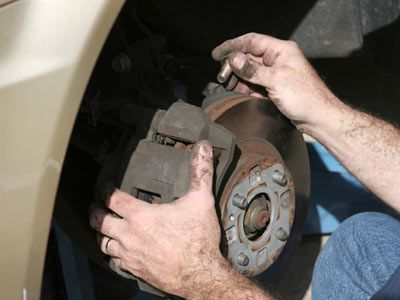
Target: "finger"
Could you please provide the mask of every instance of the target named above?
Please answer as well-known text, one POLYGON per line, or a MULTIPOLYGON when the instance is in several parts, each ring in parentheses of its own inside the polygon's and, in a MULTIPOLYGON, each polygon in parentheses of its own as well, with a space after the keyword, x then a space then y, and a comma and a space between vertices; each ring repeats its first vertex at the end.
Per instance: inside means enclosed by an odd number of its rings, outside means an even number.
POLYGON ((104 235, 111 237, 115 239, 119 234, 122 230, 123 226, 125 225, 124 220, 108 212, 98 203, 94 203, 90 209, 89 216, 89 220, 91 227, 97 231, 102 233, 104 235))
POLYGON ((275 53, 279 52, 282 48, 282 45, 287 41, 280 40, 270 36, 254 33, 250 33, 241 36, 237 38, 229 40, 216 47, 212 52, 212 57, 216 60, 220 61, 224 57, 233 52, 251 53, 252 55, 259 56, 263 56, 266 52, 275 53))
POLYGON ((212 193, 213 169, 213 160, 212 158, 213 154, 213 150, 211 144, 207 141, 198 141, 195 145, 192 151, 191 166, 190 188, 188 189, 191 191, 202 191, 212 193))
POLYGON ((263 57, 256 56, 251 54, 252 53, 246 53, 246 56, 250 58, 252 60, 258 63, 262 64, 264 62, 263 57))
POLYGON ((263 94, 258 92, 253 92, 249 94, 251 95, 249 96, 252 96, 258 98, 266 98, 266 95, 263 94))
POLYGON ((234 91, 244 94, 257 97, 260 98, 265 98, 267 97, 267 93, 264 87, 258 86, 260 85, 255 85, 247 81, 245 81, 241 79, 239 79, 234 91))
POLYGON ((110 265, 112 269, 118 268, 119 269, 124 270, 124 265, 121 259, 117 257, 113 257, 110 261, 110 265))
POLYGON ((244 80, 254 84, 262 86, 267 88, 267 89, 271 87, 271 79, 272 75, 271 72, 271 68, 264 65, 256 62, 251 59, 244 54, 239 52, 235 52, 237 53, 232 53, 229 57, 229 62, 231 66, 232 70, 236 75, 244 80))
POLYGON ((107 236, 102 236, 101 240, 100 241, 100 248, 103 253, 110 256, 115 257, 120 257, 120 245, 118 241, 107 236))
POLYGON ((240 79, 238 82, 238 83, 234 89, 234 91, 244 94, 246 94, 248 95, 252 93, 252 89, 250 88, 248 83, 246 82, 244 82, 240 79))
POLYGON ((112 181, 107 183, 101 188, 100 193, 100 199, 103 203, 104 202, 109 199, 110 196, 112 195, 116 188, 115 184, 112 181))
POLYGON ((131 213, 145 206, 150 205, 146 202, 138 199, 116 188, 111 195, 106 199, 105 204, 108 208, 123 218, 127 218, 131 213))

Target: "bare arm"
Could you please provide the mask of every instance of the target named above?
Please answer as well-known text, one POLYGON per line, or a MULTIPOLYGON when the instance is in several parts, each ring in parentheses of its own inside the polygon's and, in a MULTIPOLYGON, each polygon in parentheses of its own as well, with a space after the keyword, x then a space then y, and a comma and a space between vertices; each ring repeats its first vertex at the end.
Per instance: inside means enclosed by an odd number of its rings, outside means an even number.
POLYGON ((259 300, 270 300, 274 299, 272 296, 245 277, 234 270, 222 256, 212 267, 213 271, 208 274, 206 272, 202 274, 207 276, 200 276, 198 281, 193 282, 193 287, 186 290, 190 293, 185 295, 185 298, 190 299, 229 299, 252 300, 252 299, 259 300))
POLYGON ((227 41, 213 50, 213 59, 220 60, 228 55, 231 68, 240 79, 235 89, 240 92, 258 96, 264 96, 272 100, 281 112, 287 116, 300 131, 309 134, 320 142, 354 175, 368 188, 385 202, 400 212, 400 187, 397 177, 400 172, 400 133, 395 127, 383 121, 365 113, 355 110, 337 99, 322 81, 294 42, 281 40, 268 36, 252 33, 227 41), (260 91, 256 86, 261 86, 266 89, 260 91))
POLYGON ((195 145, 193 152, 191 164, 191 183, 189 192, 181 198, 172 203, 164 204, 150 204, 135 198, 117 189, 105 202, 106 208, 100 204, 94 205, 90 212, 90 225, 101 234, 100 245, 102 251, 112 257, 116 266, 128 271, 156 287, 169 293, 190 299, 273 299, 261 289, 233 269, 223 257, 219 249, 220 237, 220 228, 216 214, 212 186, 213 167, 212 162, 212 147, 207 141, 195 145), (109 213, 109 209, 122 217, 109 213))
POLYGON ((321 119, 321 125, 305 128, 306 132, 325 145, 330 152, 335 155, 346 168, 370 189, 374 194, 400 213, 400 188, 399 184, 400 164, 400 131, 392 125, 384 121, 365 113, 352 108, 342 103, 337 103, 337 108, 327 112, 326 117, 321 119))

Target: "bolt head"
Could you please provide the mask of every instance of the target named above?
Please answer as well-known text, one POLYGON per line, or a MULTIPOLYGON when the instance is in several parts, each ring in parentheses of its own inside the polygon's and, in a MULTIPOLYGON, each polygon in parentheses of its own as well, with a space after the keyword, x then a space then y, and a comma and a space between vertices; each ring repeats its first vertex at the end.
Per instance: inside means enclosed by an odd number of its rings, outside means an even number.
POLYGON ((268 222, 270 219, 270 213, 267 211, 269 210, 262 210, 258 212, 258 215, 256 221, 255 227, 258 229, 262 229, 266 227, 268 222))
POLYGON ((124 53, 120 53, 111 61, 111 65, 114 71, 118 73, 127 72, 131 70, 132 65, 130 59, 128 55, 124 53))

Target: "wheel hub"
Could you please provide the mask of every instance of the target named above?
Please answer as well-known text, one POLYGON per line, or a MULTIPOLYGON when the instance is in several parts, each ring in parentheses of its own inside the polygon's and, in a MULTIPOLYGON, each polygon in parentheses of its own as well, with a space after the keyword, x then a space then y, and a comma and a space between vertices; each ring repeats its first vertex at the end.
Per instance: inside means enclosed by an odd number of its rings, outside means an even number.
POLYGON ((244 218, 244 230, 246 235, 248 239, 253 240, 257 239, 265 230, 269 224, 271 213, 270 214, 271 208, 271 204, 269 199, 266 194, 258 194, 251 200, 249 206, 246 210, 244 218))

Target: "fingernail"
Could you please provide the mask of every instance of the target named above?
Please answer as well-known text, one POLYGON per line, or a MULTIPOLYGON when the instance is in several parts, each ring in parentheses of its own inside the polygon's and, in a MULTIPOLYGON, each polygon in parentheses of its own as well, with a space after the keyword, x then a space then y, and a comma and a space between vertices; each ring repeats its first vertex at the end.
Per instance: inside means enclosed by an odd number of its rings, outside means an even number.
POLYGON ((203 156, 212 158, 212 147, 209 142, 204 141, 199 144, 198 153, 202 155, 203 156))
POLYGON ((245 65, 247 59, 245 55, 243 53, 239 52, 236 53, 235 52, 230 60, 231 65, 236 68, 238 69, 242 69, 245 65))

